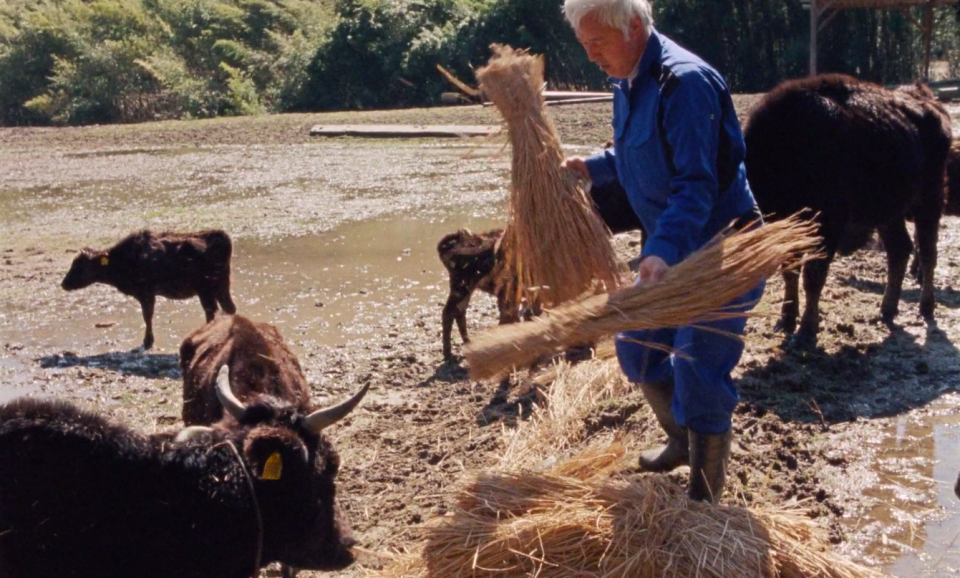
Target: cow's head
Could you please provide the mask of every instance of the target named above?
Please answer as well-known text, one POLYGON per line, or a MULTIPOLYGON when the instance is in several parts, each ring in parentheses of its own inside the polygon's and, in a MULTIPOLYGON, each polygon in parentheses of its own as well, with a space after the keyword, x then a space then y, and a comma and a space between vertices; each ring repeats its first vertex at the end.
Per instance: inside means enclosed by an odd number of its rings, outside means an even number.
POLYGON ((61 284, 62 288, 69 291, 85 288, 102 279, 109 263, 109 258, 106 251, 99 251, 89 248, 84 248, 74 259, 68 272, 61 284))
MULTIPOLYGON (((336 503, 335 479, 339 468, 339 456, 321 432, 350 413, 367 393, 368 385, 342 403, 304 415, 294 405, 270 396, 261 396, 247 406, 234 395, 230 383, 228 366, 224 365, 218 374, 216 392, 225 412, 235 420, 223 420, 216 428, 229 428, 242 439, 243 460, 252 478, 262 517, 265 559, 274 559, 296 568, 318 570, 334 570, 344 568, 354 561, 351 532, 336 503)), ((211 428, 193 426, 180 433, 178 440, 187 439, 211 428)))

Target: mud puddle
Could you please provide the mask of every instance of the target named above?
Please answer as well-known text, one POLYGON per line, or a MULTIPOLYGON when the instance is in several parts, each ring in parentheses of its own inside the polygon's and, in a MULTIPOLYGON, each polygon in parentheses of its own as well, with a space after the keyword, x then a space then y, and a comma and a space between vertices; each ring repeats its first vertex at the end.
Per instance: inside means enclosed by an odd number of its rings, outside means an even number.
POLYGON ((930 404, 922 410, 890 418, 881 430, 881 436, 871 445, 876 458, 871 466, 873 478, 863 491, 865 497, 876 501, 862 516, 843 520, 850 532, 863 546, 864 559, 883 568, 892 575, 905 578, 924 578, 960 576, 960 502, 954 494, 953 485, 960 466, 960 455, 957 451, 960 440, 960 415, 956 411, 960 396, 949 394, 930 404))
MULTIPOLYGON (((503 225, 503 220, 487 215, 492 212, 488 207, 474 210, 464 206, 433 217, 404 214, 366 221, 349 222, 325 234, 294 237, 271 243, 247 238, 234 243, 232 294, 241 314, 277 325, 288 340, 299 346, 342 346, 353 341, 375 339, 382 343, 391 340, 391 327, 401 325, 421 310, 435 311, 437 318, 447 293, 447 276, 436 254, 436 244, 442 236, 464 226, 479 231, 503 225)), ((62 351, 100 349, 115 350, 133 349, 141 342, 144 326, 138 302, 101 284, 70 294, 78 300, 78 307, 72 307, 61 316, 37 321, 26 326, 4 328, 3 341, 62 351)), ((159 298, 154 316, 155 352, 175 352, 184 336, 205 322, 198 299, 175 301, 159 298)))

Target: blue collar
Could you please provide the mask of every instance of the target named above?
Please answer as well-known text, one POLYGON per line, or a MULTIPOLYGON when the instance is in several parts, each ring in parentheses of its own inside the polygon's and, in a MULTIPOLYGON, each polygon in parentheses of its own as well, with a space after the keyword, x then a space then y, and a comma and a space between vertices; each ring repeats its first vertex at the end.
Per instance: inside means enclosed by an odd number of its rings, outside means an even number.
MULTIPOLYGON (((650 32, 648 40, 643 53, 636 67, 637 73, 634 85, 645 74, 649 71, 652 65, 660 60, 662 56, 663 48, 661 37, 654 27, 650 25, 650 32)), ((628 86, 628 80, 609 76, 608 80, 619 87, 622 91, 627 92, 628 86)))

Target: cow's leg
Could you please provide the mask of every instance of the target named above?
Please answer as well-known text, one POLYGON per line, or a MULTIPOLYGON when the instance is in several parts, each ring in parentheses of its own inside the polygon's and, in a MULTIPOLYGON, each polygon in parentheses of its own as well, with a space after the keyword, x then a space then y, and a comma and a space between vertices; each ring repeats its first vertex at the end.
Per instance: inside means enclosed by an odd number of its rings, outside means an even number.
POLYGON ((464 343, 468 343, 468 339, 465 313, 470 301, 470 292, 466 288, 458 286, 457 287, 451 286, 450 294, 442 312, 442 334, 443 354, 444 358, 448 360, 452 358, 452 329, 454 321, 456 321, 460 335, 464 343))
POLYGON ((216 298, 219 303, 221 308, 227 313, 232 314, 236 313, 236 306, 230 294, 230 274, 228 270, 221 280, 217 288, 216 294, 216 298))
POLYGON ((784 295, 781 307, 781 313, 780 318, 776 324, 774 330, 791 334, 795 332, 799 313, 799 287, 800 271, 794 270, 783 271, 782 275, 784 280, 784 295))
POLYGON ((825 258, 815 259, 804 264, 802 273, 805 304, 803 315, 800 321, 799 328, 792 340, 792 346, 801 349, 810 349, 816 345, 819 328, 820 315, 819 302, 827 277, 830 264, 834 256, 834 250, 827 249, 825 258))
POLYGON ((218 308, 216 298, 213 292, 208 290, 198 291, 198 296, 205 314, 207 323, 212 321, 218 308))
POLYGON ((295 578, 298 572, 298 570, 292 567, 285 564, 281 564, 281 578, 295 578))
POLYGON ((881 305, 881 316, 884 322, 891 323, 898 313, 902 286, 913 247, 909 234, 906 228, 905 221, 899 219, 880 229, 878 231, 886 249, 888 266, 886 288, 881 305))
POLYGON ((141 306, 142 314, 146 327, 142 346, 145 351, 153 347, 154 342, 154 338, 152 326, 152 318, 154 313, 155 303, 155 295, 146 295, 138 297, 141 306))
POLYGON ((915 220, 915 229, 919 262, 921 290, 920 307, 920 314, 928 321, 932 320, 935 307, 934 282, 934 276, 938 253, 937 245, 939 229, 939 214, 934 217, 923 217, 917 216, 915 220))

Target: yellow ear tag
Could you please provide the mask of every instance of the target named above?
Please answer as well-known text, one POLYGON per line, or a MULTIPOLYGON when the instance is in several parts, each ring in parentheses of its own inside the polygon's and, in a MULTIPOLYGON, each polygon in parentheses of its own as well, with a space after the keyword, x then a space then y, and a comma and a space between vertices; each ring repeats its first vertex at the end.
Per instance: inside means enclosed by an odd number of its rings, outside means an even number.
POLYGON ((282 459, 279 453, 275 452, 265 462, 262 474, 261 479, 266 480, 278 480, 281 478, 282 470, 282 459))
POLYGON ((102 258, 101 256, 100 262, 101 266, 107 266, 109 262, 108 257, 104 256, 102 258))

